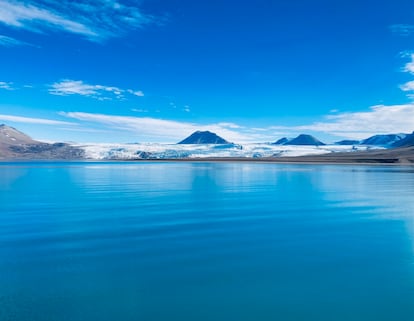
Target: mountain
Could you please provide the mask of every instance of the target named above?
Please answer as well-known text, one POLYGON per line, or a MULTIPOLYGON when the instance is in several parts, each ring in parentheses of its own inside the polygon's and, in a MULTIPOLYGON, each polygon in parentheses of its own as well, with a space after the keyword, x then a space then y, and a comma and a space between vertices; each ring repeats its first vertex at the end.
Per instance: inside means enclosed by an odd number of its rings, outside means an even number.
POLYGON ((183 140, 178 143, 179 144, 230 144, 229 142, 214 133, 213 133, 209 131, 197 131, 192 134, 183 140))
POLYGON ((406 135, 406 137, 392 144, 392 147, 407 147, 414 146, 414 131, 413 133, 406 135))
POLYGON ((359 145, 360 143, 360 141, 358 140, 343 140, 336 142, 333 144, 338 145, 359 145))
POLYGON ((399 141, 403 139, 408 135, 406 134, 387 134, 383 135, 375 135, 361 141, 360 144, 363 145, 368 145, 387 146, 391 146, 399 141))
POLYGON ((0 128, 0 145, 10 146, 13 145, 30 144, 34 144, 39 143, 28 136, 12 127, 7 126, 1 123, 0 128))
POLYGON ((325 144, 314 137, 310 135, 302 134, 284 144, 285 145, 309 145, 318 146, 325 145, 325 144))
POLYGON ((25 134, 12 127, 2 124, 0 127, 0 159, 78 159, 83 158, 84 154, 83 150, 76 148, 64 143, 60 143, 50 144, 37 141, 25 134))
POLYGON ((282 138, 271 144, 276 145, 284 145, 289 142, 289 139, 285 137, 282 138))

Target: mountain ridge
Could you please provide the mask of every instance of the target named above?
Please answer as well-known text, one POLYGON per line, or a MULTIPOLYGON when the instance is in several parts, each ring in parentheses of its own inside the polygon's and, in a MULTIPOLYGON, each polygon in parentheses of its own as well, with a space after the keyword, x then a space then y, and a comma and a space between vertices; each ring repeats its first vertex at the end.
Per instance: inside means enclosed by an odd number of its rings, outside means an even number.
POLYGON ((407 147, 414 146, 414 130, 413 133, 406 135, 406 137, 392 144, 392 147, 407 147))

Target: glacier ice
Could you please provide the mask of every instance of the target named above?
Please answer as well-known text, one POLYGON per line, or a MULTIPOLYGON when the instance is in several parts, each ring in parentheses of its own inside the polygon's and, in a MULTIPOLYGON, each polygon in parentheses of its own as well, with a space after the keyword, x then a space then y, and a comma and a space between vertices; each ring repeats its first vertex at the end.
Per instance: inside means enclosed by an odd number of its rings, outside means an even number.
POLYGON ((75 147, 82 148, 85 152, 86 158, 100 160, 122 160, 145 159, 170 159, 193 158, 226 157, 242 157, 249 158, 272 157, 300 156, 307 155, 316 155, 337 152, 349 152, 357 150, 365 150, 370 148, 366 146, 336 145, 314 146, 276 145, 264 143, 250 143, 241 145, 235 144, 225 144, 221 145, 207 144, 196 144, 192 145, 170 144, 155 143, 115 144, 76 144, 75 147))

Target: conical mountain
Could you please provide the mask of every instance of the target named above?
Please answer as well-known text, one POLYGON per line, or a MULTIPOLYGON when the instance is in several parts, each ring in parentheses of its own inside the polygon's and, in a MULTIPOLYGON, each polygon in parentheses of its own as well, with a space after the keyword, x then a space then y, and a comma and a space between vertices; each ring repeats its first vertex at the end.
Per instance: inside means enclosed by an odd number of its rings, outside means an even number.
POLYGON ((209 131, 196 131, 186 138, 178 143, 179 144, 230 144, 230 143, 221 137, 216 134, 209 131))
POLYGON ((325 145, 325 144, 314 137, 310 135, 305 134, 302 134, 284 144, 287 145, 307 145, 318 146, 325 145))

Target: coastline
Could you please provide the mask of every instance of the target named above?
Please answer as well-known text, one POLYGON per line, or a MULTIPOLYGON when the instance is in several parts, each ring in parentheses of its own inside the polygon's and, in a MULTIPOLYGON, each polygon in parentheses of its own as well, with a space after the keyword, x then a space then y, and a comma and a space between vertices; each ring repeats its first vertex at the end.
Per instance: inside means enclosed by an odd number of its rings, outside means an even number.
POLYGON ((44 158, 46 159, 28 157, 20 158, 0 158, 0 163, 13 162, 98 162, 189 162, 239 162, 262 163, 299 164, 316 164, 339 165, 381 165, 414 166, 414 146, 409 147, 384 150, 376 150, 356 152, 332 153, 328 154, 300 156, 272 157, 260 157, 256 158, 244 157, 209 157, 187 158, 146 158, 124 159, 80 159, 44 158))
POLYGON ((406 166, 404 165, 414 166, 414 146, 409 147, 399 148, 384 150, 376 150, 356 152, 332 153, 328 154, 278 157, 260 157, 256 158, 240 157, 210 157, 188 158, 176 158, 154 159, 130 159, 122 160, 120 161, 139 162, 149 161, 162 162, 240 162, 263 163, 297 164, 316 164, 339 165, 389 165, 406 166))

